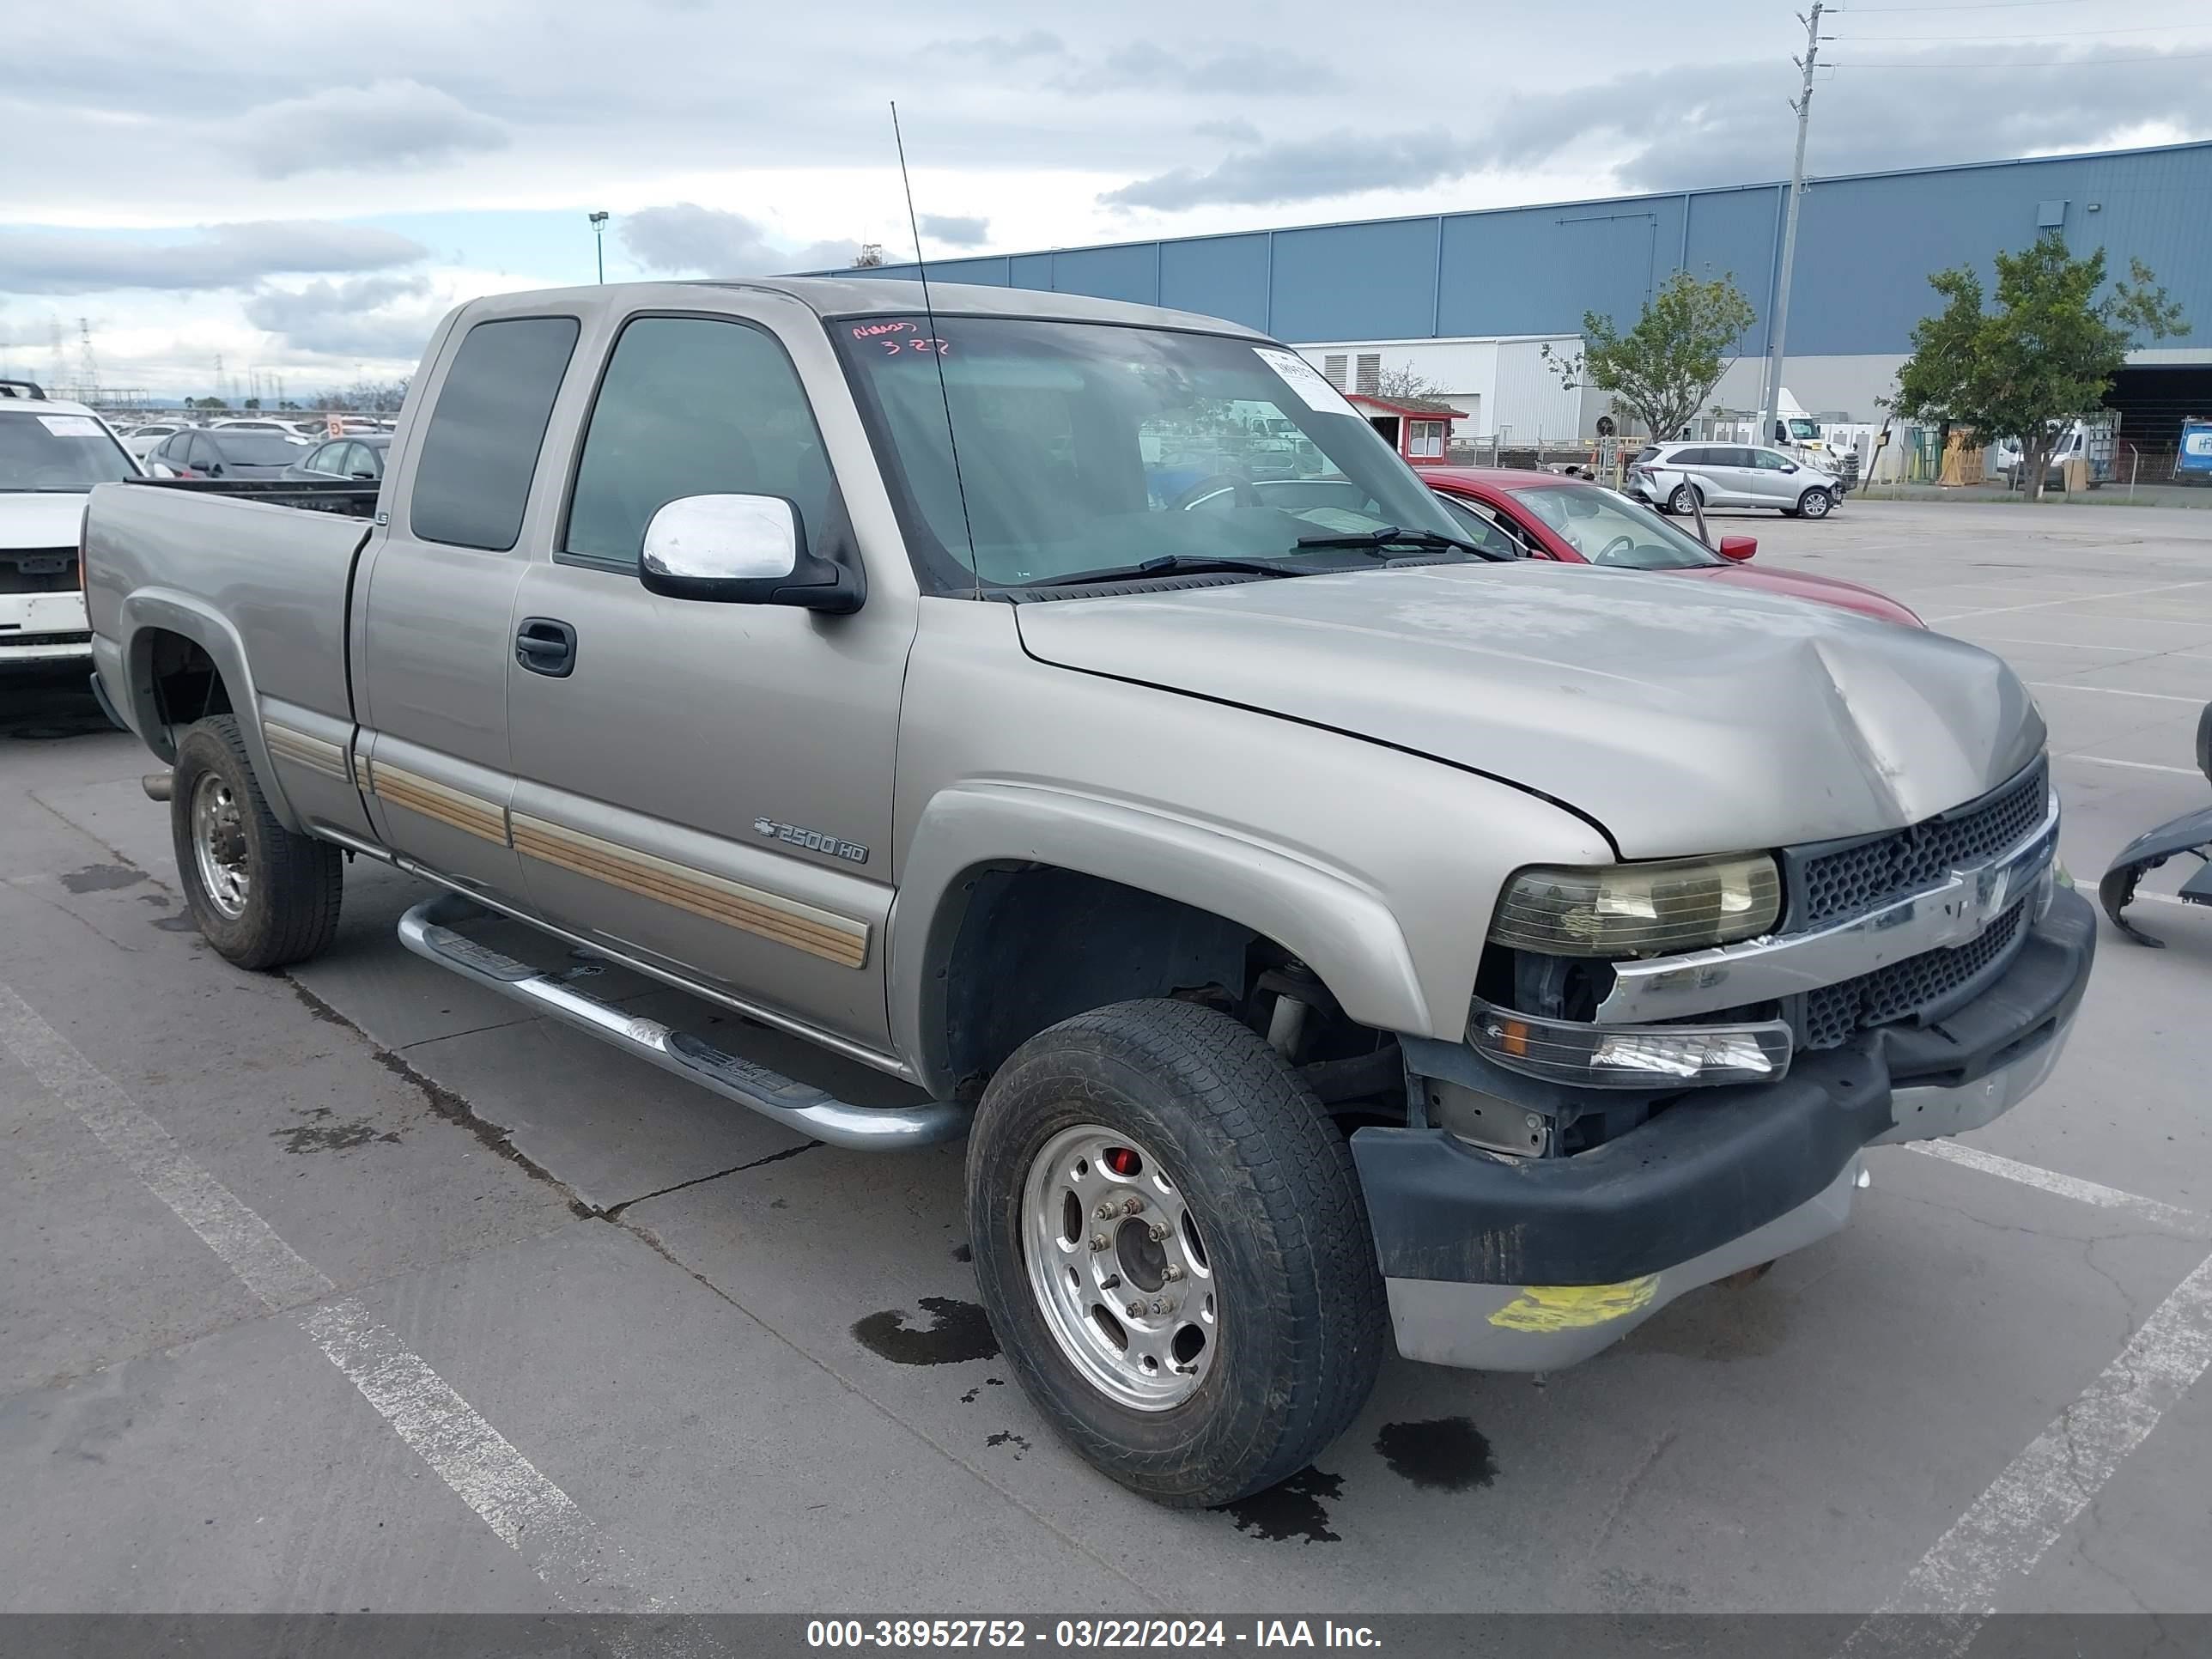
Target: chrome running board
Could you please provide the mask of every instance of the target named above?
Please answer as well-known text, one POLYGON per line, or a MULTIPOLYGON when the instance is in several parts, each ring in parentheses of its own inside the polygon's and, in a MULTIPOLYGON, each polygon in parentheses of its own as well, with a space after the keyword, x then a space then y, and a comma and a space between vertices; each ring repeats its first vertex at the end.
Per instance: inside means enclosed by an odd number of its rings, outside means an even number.
POLYGON ((459 925, 495 914, 458 894, 446 893, 420 902, 403 915, 397 929, 403 945, 436 964, 610 1043, 818 1141, 858 1150, 898 1150, 937 1145, 966 1133, 969 1109, 958 1103, 934 1101, 910 1108, 877 1109, 854 1105, 722 1049, 694 1035, 629 1012, 460 933, 459 925))

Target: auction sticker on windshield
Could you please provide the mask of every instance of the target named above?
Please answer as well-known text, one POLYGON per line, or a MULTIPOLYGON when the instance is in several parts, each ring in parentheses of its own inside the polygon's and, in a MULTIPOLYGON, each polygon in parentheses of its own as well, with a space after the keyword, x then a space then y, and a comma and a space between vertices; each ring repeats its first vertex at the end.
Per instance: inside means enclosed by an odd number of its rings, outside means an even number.
POLYGON ((44 427, 52 435, 64 437, 97 437, 101 435, 101 428, 96 420, 88 416, 71 415, 44 415, 38 417, 44 427))
POLYGON ((1255 355, 1273 369, 1309 407, 1318 412, 1358 416, 1338 390, 1306 361, 1291 350, 1255 346, 1255 355))

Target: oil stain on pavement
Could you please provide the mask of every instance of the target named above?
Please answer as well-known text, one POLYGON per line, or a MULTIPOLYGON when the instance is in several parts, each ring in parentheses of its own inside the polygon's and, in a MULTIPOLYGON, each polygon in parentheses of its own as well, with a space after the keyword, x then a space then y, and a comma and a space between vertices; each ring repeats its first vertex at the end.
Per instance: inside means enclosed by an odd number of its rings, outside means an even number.
POLYGON ((1340 1541, 1340 1535, 1328 1527, 1329 1516, 1322 1500, 1334 1501, 1342 1496, 1342 1478, 1308 1466, 1273 1487, 1218 1508, 1231 1517, 1239 1531, 1271 1542, 1302 1539, 1304 1542, 1340 1541))
POLYGON ((888 1310, 865 1316, 852 1327, 853 1334, 862 1345, 882 1358, 901 1364, 932 1365, 995 1358, 1001 1351, 981 1306, 946 1297, 922 1297, 917 1304, 933 1321, 927 1328, 909 1327, 903 1310, 888 1310))
POLYGON ((329 1121, 336 1115, 330 1108, 305 1109, 297 1115, 308 1121, 291 1127, 270 1131, 271 1137, 285 1140, 285 1152, 295 1154, 348 1150, 375 1141, 396 1143, 402 1138, 398 1131, 380 1132, 367 1119, 342 1122, 329 1121))
POLYGON ((131 866, 119 864, 94 864, 79 870, 61 874, 58 878, 69 891, 77 894, 114 890, 140 883, 147 879, 144 872, 131 866))
POLYGON ((1378 1433, 1374 1446, 1393 1471, 1418 1488, 1456 1492, 1492 1485, 1498 1471, 1488 1441, 1466 1417, 1449 1417, 1430 1420, 1386 1424, 1378 1433))

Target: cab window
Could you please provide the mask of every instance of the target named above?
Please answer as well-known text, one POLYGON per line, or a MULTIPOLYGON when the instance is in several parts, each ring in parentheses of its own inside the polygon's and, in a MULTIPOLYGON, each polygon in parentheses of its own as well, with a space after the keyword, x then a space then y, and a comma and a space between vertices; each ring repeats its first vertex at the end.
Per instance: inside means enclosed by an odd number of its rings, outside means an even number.
POLYGON ((635 569, 651 517, 670 501, 698 495, 740 494, 780 496, 794 505, 807 544, 817 552, 838 510, 832 471, 802 385, 782 347, 765 331, 736 319, 642 316, 627 323, 614 349, 592 411, 578 466, 562 550, 568 561, 635 569))

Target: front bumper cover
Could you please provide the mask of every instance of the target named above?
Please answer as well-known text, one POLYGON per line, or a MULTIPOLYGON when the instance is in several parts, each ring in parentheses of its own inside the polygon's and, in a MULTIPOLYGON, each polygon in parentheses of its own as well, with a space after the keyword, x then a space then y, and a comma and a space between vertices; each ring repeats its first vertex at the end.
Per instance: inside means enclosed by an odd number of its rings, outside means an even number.
POLYGON ((2062 889, 2004 974, 1972 1001, 1931 1025, 1879 1027, 1839 1049, 1802 1058, 1780 1082, 1698 1091, 1604 1146, 1570 1158, 1530 1159, 1486 1154, 1440 1129, 1361 1128, 1351 1141, 1399 1328, 1400 1350, 1413 1358, 1510 1369, 1569 1364, 1620 1336, 1680 1291, 1796 1248, 1841 1224, 1864 1146, 1956 1133, 1989 1121, 2039 1085, 2055 1062, 2087 983, 2095 944, 2094 911, 2081 895, 2062 889), (1545 1295, 1589 1290, 1576 1310, 1544 1306, 1545 1295), (1509 1311, 1533 1295, 1540 1304, 1516 1322, 1509 1311))

